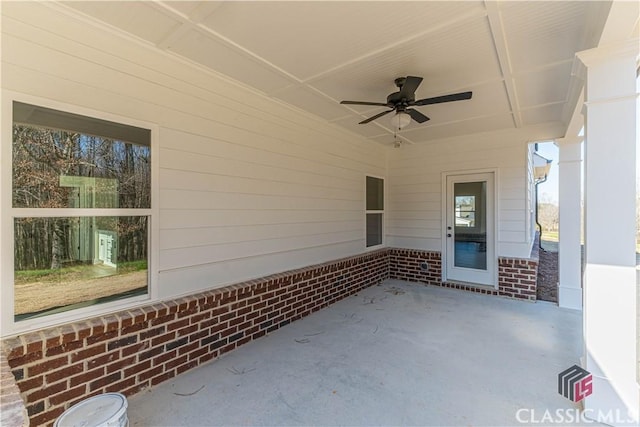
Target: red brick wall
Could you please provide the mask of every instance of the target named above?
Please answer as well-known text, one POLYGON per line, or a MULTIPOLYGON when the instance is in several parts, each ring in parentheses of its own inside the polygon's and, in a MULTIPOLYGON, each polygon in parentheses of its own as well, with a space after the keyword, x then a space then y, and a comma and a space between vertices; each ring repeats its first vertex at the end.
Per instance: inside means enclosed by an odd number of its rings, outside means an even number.
POLYGON ((162 382, 208 361, 350 295, 363 288, 379 283, 388 277, 389 267, 388 250, 381 250, 364 255, 284 273, 191 296, 19 336, 3 340, 3 348, 29 414, 31 425, 51 425, 66 408, 92 395, 114 391, 130 395, 162 382))
POLYGON ((531 253, 529 259, 509 258, 499 258, 498 262, 499 270, 498 279, 499 295, 514 298, 535 301, 537 292, 537 279, 539 260, 539 233, 537 233, 533 243, 531 253))
POLYGON ((508 258, 498 258, 498 289, 495 288, 455 282, 442 282, 442 265, 440 252, 390 248, 390 268, 389 277, 395 279, 425 283, 445 287, 480 293, 536 301, 536 284, 538 261, 537 247, 535 244, 530 259, 508 258))
POLYGON ((15 379, 10 369, 4 353, 0 351, 0 388, 1 392, 0 399, 0 426, 15 427, 28 426, 28 416, 19 390, 15 383, 15 379))
POLYGON ((513 298, 524 299, 532 301, 536 301, 536 289, 538 262, 537 259, 498 258, 499 272, 498 277, 499 295, 513 298))
POLYGON ((389 277, 395 279, 417 282, 421 282, 438 286, 442 285, 442 272, 441 252, 393 248, 390 251, 390 266, 389 277))

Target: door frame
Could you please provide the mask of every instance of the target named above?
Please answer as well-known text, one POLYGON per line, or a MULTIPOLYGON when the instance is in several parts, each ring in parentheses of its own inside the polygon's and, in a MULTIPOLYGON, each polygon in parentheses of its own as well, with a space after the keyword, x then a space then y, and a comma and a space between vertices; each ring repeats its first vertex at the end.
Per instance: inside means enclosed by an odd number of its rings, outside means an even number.
MULTIPOLYGON (((485 174, 493 174, 493 184, 491 188, 493 194, 492 213, 491 218, 493 222, 493 230, 487 233, 487 245, 491 247, 491 251, 492 255, 491 259, 487 258, 488 274, 488 279, 482 283, 464 281, 465 284, 481 287, 490 287, 498 289, 498 228, 499 196, 498 187, 499 177, 497 168, 488 168, 484 169, 480 169, 453 171, 446 171, 441 173, 442 194, 441 203, 441 273, 443 282, 451 281, 460 282, 461 280, 448 278, 449 263, 454 261, 449 259, 448 252, 449 238, 447 237, 448 213, 448 205, 449 193, 448 182, 451 178, 485 174)), ((489 258, 489 250, 487 254, 489 258)))

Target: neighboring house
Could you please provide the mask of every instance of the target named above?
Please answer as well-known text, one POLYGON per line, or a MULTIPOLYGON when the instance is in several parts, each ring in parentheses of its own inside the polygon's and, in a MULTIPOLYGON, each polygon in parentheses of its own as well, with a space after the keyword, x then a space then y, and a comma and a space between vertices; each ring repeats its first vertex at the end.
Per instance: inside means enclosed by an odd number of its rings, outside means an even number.
POLYGON ((34 424, 50 423, 70 404, 97 392, 118 391, 130 394, 160 383, 388 277, 534 301, 537 264, 535 241, 535 183, 541 175, 533 143, 555 139, 560 148, 560 306, 584 311, 585 343, 583 366, 594 374, 594 393, 584 403, 589 410, 627 409, 638 420, 640 390, 638 291, 635 268, 635 191, 626 191, 635 180, 638 46, 638 4, 633 2, 409 2, 397 11, 397 2, 232 3, 206 2, 51 2, 2 2, 2 146, 0 152, 0 268, 3 347, 34 424), (357 122, 381 110, 340 107, 340 99, 385 100, 387 80, 396 73, 424 75, 424 97, 473 89, 473 100, 434 106, 431 122, 396 132, 384 121, 357 126, 357 122), (580 130, 585 126, 586 264, 583 288, 580 255, 580 130), (384 27, 379 40, 358 40, 358 30, 393 19, 407 22, 384 27), (304 27, 315 19, 325 23, 321 34, 304 27), (293 29, 284 25, 290 14, 300 20, 293 29), (280 34, 290 46, 271 40, 280 34))

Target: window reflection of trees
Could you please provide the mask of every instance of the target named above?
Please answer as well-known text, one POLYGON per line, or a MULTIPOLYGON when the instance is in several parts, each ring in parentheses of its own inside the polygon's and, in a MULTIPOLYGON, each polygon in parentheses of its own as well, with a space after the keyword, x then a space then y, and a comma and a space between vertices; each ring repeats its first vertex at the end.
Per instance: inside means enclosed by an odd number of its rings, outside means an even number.
MULTIPOLYGON (((15 124, 13 128, 13 207, 21 208, 150 208, 151 190, 150 147, 80 133, 15 124)), ((75 260, 82 261, 83 256, 78 256, 78 239, 72 235, 83 227, 76 218, 52 217, 48 218, 22 218, 15 222, 15 270, 61 268, 63 261, 75 260)), ((127 216, 118 218, 98 218, 86 227, 97 227, 118 233, 117 259, 124 262, 147 258, 147 218, 143 216, 127 216)))

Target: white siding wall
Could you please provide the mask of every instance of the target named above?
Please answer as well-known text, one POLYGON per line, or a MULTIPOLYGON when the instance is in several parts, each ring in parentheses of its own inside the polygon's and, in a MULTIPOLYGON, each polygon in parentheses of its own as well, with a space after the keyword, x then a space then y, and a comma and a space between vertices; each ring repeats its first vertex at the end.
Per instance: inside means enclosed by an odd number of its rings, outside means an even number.
POLYGON ((442 251, 442 173, 472 170, 497 169, 498 237, 497 256, 528 257, 530 253, 530 240, 528 236, 526 223, 527 213, 527 141, 515 131, 508 131, 445 139, 422 145, 405 145, 391 152, 389 160, 388 182, 389 186, 389 202, 387 210, 387 246, 442 251))
MULTIPOLYGON (((121 38, 107 29, 90 25, 60 9, 31 2, 2 2, 2 85, 4 89, 156 124, 159 128, 159 152, 152 153, 160 162, 160 199, 159 276, 158 297, 165 298, 358 253, 364 251, 364 187, 366 173, 384 177, 386 169, 386 149, 284 106, 136 41, 121 38)), ((2 192, 9 188, 4 182, 2 192)))
POLYGON ((527 235, 532 242, 535 237, 536 227, 536 218, 535 214, 536 206, 536 190, 534 172, 534 161, 535 143, 528 144, 527 157, 527 196, 526 200, 527 206, 527 216, 526 214, 527 221, 526 225, 527 235))

